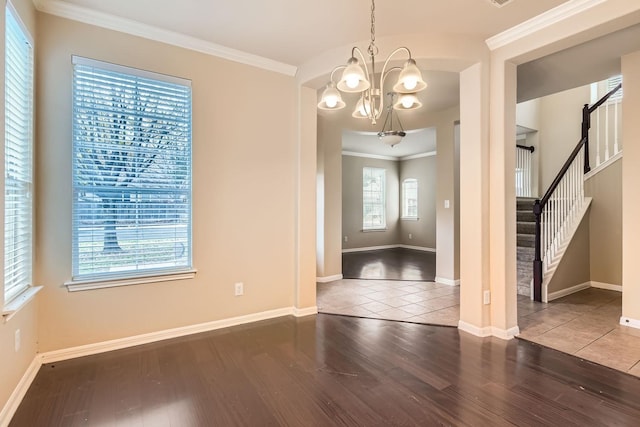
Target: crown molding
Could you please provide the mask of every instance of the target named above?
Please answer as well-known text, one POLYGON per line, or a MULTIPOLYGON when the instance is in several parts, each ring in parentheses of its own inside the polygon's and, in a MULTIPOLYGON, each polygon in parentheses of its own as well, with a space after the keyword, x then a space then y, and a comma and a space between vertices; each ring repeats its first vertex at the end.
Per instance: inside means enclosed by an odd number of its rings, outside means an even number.
POLYGON ((57 0, 31 0, 38 11, 68 19, 132 35, 199 52, 228 60, 290 76, 296 76, 297 67, 263 57, 227 47, 172 31, 167 30, 128 19, 96 11, 57 0))
POLYGON ((399 159, 402 161, 417 159, 427 157, 435 156, 437 155, 437 151, 430 151, 432 152, 427 152, 408 156, 402 157, 399 159))
POLYGON ((360 157, 365 158, 369 158, 381 160, 398 161, 399 161, 399 158, 391 156, 380 155, 363 153, 347 151, 342 151, 342 155, 345 156, 360 157))
POLYGON ((539 15, 487 39, 486 43, 490 50, 495 50, 546 28, 581 13, 606 1, 607 0, 571 0, 539 15))

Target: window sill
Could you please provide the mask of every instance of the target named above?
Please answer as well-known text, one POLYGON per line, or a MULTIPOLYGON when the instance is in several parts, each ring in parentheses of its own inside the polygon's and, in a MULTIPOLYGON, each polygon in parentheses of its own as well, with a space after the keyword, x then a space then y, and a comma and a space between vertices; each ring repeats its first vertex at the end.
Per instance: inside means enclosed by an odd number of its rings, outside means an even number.
POLYGON ((4 306, 2 313, 3 318, 5 323, 9 321, 14 316, 33 299, 38 292, 43 289, 43 286, 30 286, 4 306))
POLYGON ((406 221, 417 221, 420 219, 417 217, 402 217, 399 219, 406 221))
POLYGON ((145 276, 137 276, 117 279, 117 278, 97 279, 74 281, 65 282, 64 284, 69 292, 74 292, 90 290, 135 285, 158 282, 181 280, 190 279, 194 278, 197 271, 196 269, 188 270, 163 274, 157 274, 145 276))
POLYGON ((361 231, 365 233, 370 232, 386 232, 387 230, 387 228, 378 228, 374 229, 362 229, 361 231))

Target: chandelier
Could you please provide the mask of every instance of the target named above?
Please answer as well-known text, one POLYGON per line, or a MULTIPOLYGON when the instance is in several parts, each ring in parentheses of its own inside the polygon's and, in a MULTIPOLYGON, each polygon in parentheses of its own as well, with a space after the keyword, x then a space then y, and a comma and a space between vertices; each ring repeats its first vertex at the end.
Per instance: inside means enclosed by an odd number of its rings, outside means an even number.
MULTIPOLYGON (((393 87, 394 94, 398 94, 397 102, 393 104, 393 96, 390 107, 397 110, 411 110, 423 106, 418 100, 416 93, 425 89, 427 85, 424 81, 410 50, 406 47, 400 47, 396 49, 386 58, 378 81, 375 80, 376 73, 375 64, 376 55, 380 52, 375 44, 375 0, 372 0, 371 13, 371 37, 367 52, 370 63, 369 67, 364 55, 358 47, 353 47, 351 56, 346 65, 341 65, 334 68, 331 73, 330 80, 323 92, 318 108, 326 110, 336 110, 346 107, 340 93, 362 93, 351 116, 358 118, 368 118, 374 126, 385 108, 383 92, 385 81, 391 72, 399 71, 398 79, 393 87), (390 61, 398 52, 405 52, 409 57, 402 67, 388 67, 390 61), (340 80, 335 84, 334 76, 338 70, 343 70, 340 80)), ((393 112, 389 110, 389 115, 393 112)))
POLYGON ((383 126, 382 130, 377 134, 380 140, 386 145, 393 147, 400 142, 401 142, 402 138, 406 136, 406 134, 398 116, 397 120, 400 130, 393 130, 393 121, 394 105, 393 100, 395 95, 394 91, 387 94, 391 97, 391 102, 387 109, 387 114, 383 126), (388 130, 386 129, 388 124, 388 130))

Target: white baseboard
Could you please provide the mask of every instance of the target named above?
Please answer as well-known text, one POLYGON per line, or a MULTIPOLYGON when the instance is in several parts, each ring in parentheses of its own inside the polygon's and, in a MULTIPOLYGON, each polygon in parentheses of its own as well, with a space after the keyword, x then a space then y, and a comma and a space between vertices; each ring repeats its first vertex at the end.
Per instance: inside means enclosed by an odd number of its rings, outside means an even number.
POLYGON ((435 253, 437 249, 427 247, 407 245, 401 244, 397 244, 393 245, 388 245, 367 247, 344 249, 342 249, 342 253, 349 253, 370 251, 379 250, 401 248, 429 252, 435 253))
POLYGON ((318 310, 317 306, 312 306, 314 307, 309 307, 300 309, 295 307, 293 309, 293 315, 296 317, 303 317, 318 314, 318 310))
POLYGON ((12 418, 19 406, 36 376, 42 364, 40 356, 37 353, 36 355, 7 401, 5 405, 0 412, 0 427, 4 427, 8 426, 12 418))
POLYGON ((343 275, 341 274, 336 275, 323 277, 316 277, 316 283, 327 283, 343 279, 343 275))
POLYGON ((476 326, 460 320, 458 324, 458 329, 476 336, 481 337, 487 337, 491 336, 491 327, 485 327, 481 328, 476 326))
POLYGON ((640 320, 630 318, 622 316, 620 319, 620 325, 626 326, 638 329, 640 329, 640 320))
POLYGON ((518 325, 509 329, 502 329, 495 327, 490 326, 481 328, 460 320, 458 326, 459 329, 463 331, 479 337, 487 337, 494 336, 500 339, 507 340, 511 340, 520 333, 518 325))
POLYGON ((378 250, 389 249, 393 249, 399 247, 398 245, 384 245, 380 246, 362 247, 358 248, 342 249, 342 253, 349 253, 360 252, 378 250))
POLYGON ((586 282, 564 289, 554 292, 548 294, 547 302, 564 297, 565 296, 572 294, 591 287, 591 282, 586 282))
POLYGON ((401 248, 427 252, 433 253, 437 253, 435 248, 424 247, 420 246, 404 245, 402 244, 397 246, 397 247, 401 248))
POLYGON ((435 277, 435 282, 438 283, 450 286, 460 286, 460 280, 441 278, 443 277, 435 277))
POLYGON ((616 291, 621 292, 624 290, 623 289, 622 285, 611 284, 607 283, 592 281, 591 282, 590 281, 591 287, 602 289, 616 291))
POLYGON ((505 329, 507 330, 494 327, 492 327, 492 335, 498 338, 505 340, 510 340, 520 334, 520 331, 518 326, 517 326, 507 329, 505 329))
POLYGON ((295 310, 292 306, 286 308, 278 309, 220 320, 160 331, 80 346, 46 352, 40 354, 42 363, 51 363, 125 348, 164 340, 238 325, 290 315, 295 315, 295 310))

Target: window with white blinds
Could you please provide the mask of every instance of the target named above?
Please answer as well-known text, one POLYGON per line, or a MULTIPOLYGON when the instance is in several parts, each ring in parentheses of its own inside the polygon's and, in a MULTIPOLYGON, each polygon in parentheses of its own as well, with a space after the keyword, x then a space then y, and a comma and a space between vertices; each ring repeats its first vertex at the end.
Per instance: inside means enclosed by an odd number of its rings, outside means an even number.
POLYGON ((385 169, 378 168, 364 167, 363 170, 363 230, 371 230, 384 229, 386 226, 386 188, 385 179, 386 173, 385 169))
POLYGON ((418 180, 411 178, 403 180, 402 187, 402 218, 407 219, 417 219, 418 215, 418 180))
POLYGON ((31 39, 12 7, 8 4, 6 8, 5 63, 5 140, 4 173, 5 200, 4 213, 4 299, 6 304, 32 284, 32 239, 33 235, 32 188, 33 104, 33 49, 31 39))
POLYGON ((192 266, 191 225, 191 81, 78 57, 73 57, 73 274, 73 281, 131 278, 191 270, 192 266))
MULTIPOLYGON (((622 75, 618 75, 607 79, 607 89, 606 93, 607 93, 614 89, 620 84, 622 83, 622 75)), ((621 88, 609 98, 608 102, 611 103, 620 102, 623 97, 623 88, 621 88)))

